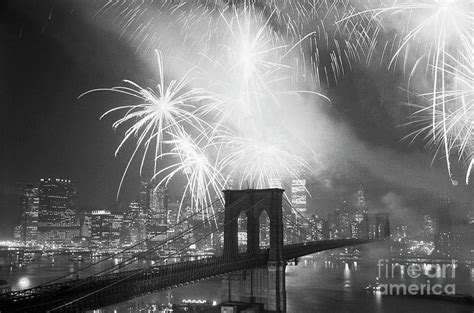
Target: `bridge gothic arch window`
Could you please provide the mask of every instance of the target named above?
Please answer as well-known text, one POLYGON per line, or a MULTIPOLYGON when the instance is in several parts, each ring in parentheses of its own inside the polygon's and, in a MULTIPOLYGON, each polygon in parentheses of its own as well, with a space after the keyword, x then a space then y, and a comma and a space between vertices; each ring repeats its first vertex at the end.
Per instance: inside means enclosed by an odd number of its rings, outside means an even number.
POLYGON ((241 211, 238 217, 237 222, 237 226, 238 250, 239 253, 243 253, 247 252, 247 243, 248 231, 247 233, 248 227, 248 219, 247 215, 245 211, 241 211))
POLYGON ((282 259, 283 235, 282 210, 282 196, 283 190, 279 189, 262 189, 258 190, 225 190, 224 192, 226 207, 225 206, 224 237, 224 249, 223 254, 227 257, 235 257, 240 253, 247 252, 251 254, 256 253, 265 245, 269 247, 269 260, 276 261, 282 259), (262 237, 260 234, 261 229, 259 220, 262 215, 263 228, 262 237), (260 247, 260 237, 266 238, 260 247), (265 234, 269 232, 269 236, 265 234))
POLYGON ((270 219, 268 214, 266 210, 263 210, 258 218, 259 224, 259 247, 260 249, 264 249, 269 248, 270 244, 270 219))

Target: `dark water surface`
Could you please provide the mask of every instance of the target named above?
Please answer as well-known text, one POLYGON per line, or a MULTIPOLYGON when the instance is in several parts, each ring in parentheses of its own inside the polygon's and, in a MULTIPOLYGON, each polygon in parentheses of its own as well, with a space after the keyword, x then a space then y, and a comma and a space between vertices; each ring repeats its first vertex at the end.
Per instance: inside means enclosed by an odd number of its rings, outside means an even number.
MULTIPOLYGON (((407 313, 412 312, 447 313, 474 313, 474 308, 473 304, 426 298, 417 296, 386 296, 378 292, 363 290, 367 285, 375 283, 378 271, 377 262, 358 263, 354 262, 330 262, 314 258, 302 259, 297 266, 288 266, 286 278, 287 288, 287 309, 289 313, 335 313, 339 312, 348 313, 356 312, 367 313, 407 313)), ((9 281, 14 289, 20 288, 21 279, 27 278, 32 286, 47 281, 51 278, 73 271, 90 263, 90 259, 80 262, 72 262, 68 256, 42 256, 38 254, 34 256, 35 261, 20 267, 11 268, 3 255, 0 271, 0 278, 9 281)), ((199 299, 220 302, 220 291, 221 283, 220 279, 215 279, 171 290, 171 303, 180 303, 186 299, 199 299)), ((94 312, 144 312, 156 305, 167 303, 169 294, 165 291, 143 297, 94 312)), ((469 267, 459 266, 456 270, 456 278, 449 281, 442 278, 431 279, 431 283, 455 283, 457 294, 474 295, 474 273, 469 267)), ((407 283, 420 282, 398 273, 395 278, 398 283, 407 283)), ((83 277, 97 270, 97 268, 80 275, 83 277)), ((108 265, 114 264, 118 260, 111 260, 108 265)))

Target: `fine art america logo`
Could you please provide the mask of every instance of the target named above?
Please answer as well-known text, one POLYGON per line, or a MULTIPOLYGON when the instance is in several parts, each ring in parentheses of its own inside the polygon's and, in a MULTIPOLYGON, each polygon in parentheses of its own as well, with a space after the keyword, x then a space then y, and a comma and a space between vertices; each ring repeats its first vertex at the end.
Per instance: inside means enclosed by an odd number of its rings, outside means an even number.
POLYGON ((451 263, 435 265, 431 266, 424 264, 413 263, 408 265, 403 265, 391 262, 387 259, 379 259, 377 264, 378 270, 378 285, 377 290, 385 295, 455 295, 455 284, 447 281, 454 281, 456 265, 456 260, 451 260, 451 263), (404 277, 403 282, 394 282, 400 277, 404 277))

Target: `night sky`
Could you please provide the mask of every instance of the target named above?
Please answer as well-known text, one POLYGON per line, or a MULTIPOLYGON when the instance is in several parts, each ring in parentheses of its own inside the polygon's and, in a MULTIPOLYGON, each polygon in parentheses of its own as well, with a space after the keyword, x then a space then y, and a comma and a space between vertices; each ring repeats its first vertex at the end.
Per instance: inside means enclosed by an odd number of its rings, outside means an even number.
MULTIPOLYGON (((117 105, 123 98, 111 93, 96 93, 78 100, 78 95, 95 88, 118 86, 123 78, 146 84, 154 75, 136 49, 109 27, 97 27, 92 13, 98 8, 91 4, 89 10, 80 10, 74 1, 33 1, 3 0, 0 5, 0 34, 2 41, 0 48, 0 98, 2 102, 0 180, 0 238, 9 237, 12 225, 19 215, 16 182, 36 182, 42 177, 54 177, 70 179, 76 182, 79 189, 79 207, 84 209, 99 208, 124 205, 137 195, 139 179, 137 165, 131 168, 118 203, 115 198, 119 182, 130 151, 130 146, 116 158, 114 153, 123 133, 112 129, 113 117, 98 120, 106 110, 117 105)), ((332 104, 324 109, 324 116, 316 116, 314 123, 328 123, 330 131, 318 139, 322 164, 310 181, 309 189, 313 196, 311 203, 316 212, 325 213, 339 206, 343 198, 351 202, 359 184, 364 184, 370 205, 375 209, 386 208, 398 216, 409 217, 411 213, 426 209, 437 194, 445 193, 455 200, 455 206, 460 207, 463 200, 472 207, 473 187, 463 185, 462 167, 454 171, 459 183, 457 187, 452 186, 443 160, 438 158, 431 164, 433 155, 418 140, 409 146, 409 140, 400 140, 410 131, 403 125, 410 110, 399 103, 400 88, 405 80, 402 74, 355 66, 355 70, 325 92, 332 98, 332 104)), ((455 214, 462 215, 464 210, 454 209, 455 214)))

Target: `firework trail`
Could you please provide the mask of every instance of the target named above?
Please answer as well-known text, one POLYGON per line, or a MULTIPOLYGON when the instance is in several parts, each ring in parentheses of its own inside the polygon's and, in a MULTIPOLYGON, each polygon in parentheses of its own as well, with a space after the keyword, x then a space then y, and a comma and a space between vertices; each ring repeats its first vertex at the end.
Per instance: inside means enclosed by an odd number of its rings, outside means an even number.
MULTIPOLYGON (((472 54, 463 58, 471 58, 471 61, 458 62, 449 55, 446 57, 451 59, 455 65, 446 65, 442 70, 447 71, 446 75, 449 75, 453 77, 451 88, 443 93, 437 93, 433 100, 431 92, 423 95, 430 102, 436 102, 434 124, 431 115, 428 111, 432 109, 431 106, 425 107, 421 106, 414 114, 418 117, 413 123, 421 126, 413 133, 409 135, 415 136, 424 135, 424 139, 428 140, 428 145, 435 151, 435 155, 441 150, 446 149, 448 157, 452 154, 458 153, 458 160, 464 159, 467 166, 465 182, 469 184, 474 161, 474 72, 472 67, 466 66, 466 64, 471 64, 474 60, 472 54), (432 134, 434 126, 435 135, 432 134)), ((448 165, 451 163, 447 159, 448 165)))
MULTIPOLYGON (((470 46, 467 26, 473 17, 461 10, 462 6, 445 1, 431 2, 394 2, 390 5, 377 1, 305 1, 230 1, 224 4, 218 1, 109 1, 98 11, 98 16, 114 18, 112 22, 136 49, 145 53, 158 47, 166 56, 174 56, 175 64, 167 64, 180 79, 165 82, 162 57, 158 53, 158 74, 160 81, 156 88, 143 88, 131 81, 129 86, 108 89, 140 99, 143 103, 118 107, 105 113, 109 114, 117 110, 126 110, 125 115, 114 123, 114 128, 131 123, 117 151, 133 137, 137 138, 135 149, 122 176, 121 185, 131 163, 142 146, 141 171, 148 153, 154 156, 153 180, 166 186, 177 173, 187 178, 186 190, 191 196, 192 206, 205 207, 219 196, 229 177, 237 179, 239 189, 245 185, 260 188, 271 187, 277 179, 297 179, 301 169, 310 170, 309 164, 295 152, 294 146, 308 146, 297 138, 291 141, 279 116, 280 108, 288 103, 294 103, 298 93, 309 92, 320 96, 321 78, 329 85, 350 69, 352 60, 361 61, 364 56, 368 65, 381 46, 381 64, 386 55, 390 56, 389 69, 402 59, 405 70, 412 54, 415 58, 410 76, 423 65, 433 81, 433 91, 423 95, 431 100, 431 145, 438 151, 444 149, 450 173, 449 154, 456 150, 468 163, 467 182, 472 168, 472 101, 457 88, 451 88, 451 81, 458 81, 465 93, 472 84, 472 72, 465 71, 469 57, 460 58, 470 46), (396 17, 402 19, 402 26, 391 41, 379 39, 387 34, 384 23, 396 17), (193 71, 175 71, 183 59, 193 71), (159 169, 158 160, 172 159, 172 164, 159 169), (461 43, 460 48, 452 47, 455 40, 461 43)), ((415 136, 427 130, 425 124, 415 136)), ((423 114, 419 121, 427 119, 423 114)), ((417 113, 426 113, 424 108, 417 113)))
POLYGON ((137 138, 136 146, 127 164, 119 186, 118 193, 120 191, 123 181, 132 161, 143 146, 144 150, 141 159, 140 173, 142 172, 145 161, 149 151, 153 151, 154 161, 154 173, 157 173, 158 156, 163 153, 162 144, 165 134, 168 133, 174 136, 186 134, 185 124, 202 133, 205 123, 199 116, 194 113, 196 109, 195 104, 206 98, 202 89, 186 89, 191 79, 189 74, 184 76, 179 80, 170 80, 169 84, 165 79, 162 54, 156 51, 157 62, 159 75, 159 81, 155 88, 144 88, 132 81, 124 81, 130 86, 96 89, 83 93, 81 97, 92 92, 103 91, 110 91, 120 93, 135 98, 140 103, 116 107, 104 113, 101 118, 115 111, 125 111, 123 117, 114 122, 113 127, 116 129, 124 125, 131 123, 116 151, 116 156, 125 143, 132 138, 137 138))
POLYGON ((225 155, 220 158, 218 166, 220 172, 227 173, 228 175, 237 179, 238 188, 269 188, 276 182, 288 179, 298 179, 298 174, 301 170, 306 171, 310 170, 310 165, 302 158, 296 155, 288 149, 290 145, 286 136, 270 132, 259 134, 254 134, 247 136, 238 136, 236 135, 224 136, 220 139, 226 151, 225 155))
MULTIPOLYGON (((380 65, 385 57, 389 58, 388 68, 395 68, 399 62, 404 72, 409 72, 409 86, 411 78, 421 71, 431 83, 431 90, 420 95, 430 99, 429 110, 423 108, 416 113, 424 113, 431 111, 431 138, 429 145, 435 147, 436 155, 441 149, 444 153, 450 178, 453 181, 450 158, 451 152, 459 151, 460 155, 472 160, 472 155, 467 150, 473 144, 470 136, 472 101, 464 101, 467 88, 472 87, 472 52, 472 27, 474 20, 471 1, 435 0, 437 1, 393 1, 388 5, 381 1, 369 2, 365 9, 348 13, 338 23, 347 31, 352 29, 354 37, 367 49, 367 65, 370 64, 376 48, 382 44, 380 65), (396 30, 392 39, 384 40, 391 33, 385 29, 396 30), (462 89, 453 85, 465 85, 462 89), (464 103, 459 107, 459 101, 464 103), (461 126, 464 122, 468 126, 461 126)), ((469 174, 472 169, 472 161, 468 165, 467 183, 469 180, 469 174)), ((426 132, 426 125, 421 127, 420 132, 426 132)))
MULTIPOLYGON (((153 171, 152 180, 159 186, 166 186, 178 175, 184 176, 187 182, 181 203, 190 194, 192 208, 207 207, 217 198, 222 201, 221 190, 228 186, 228 179, 237 179, 240 189, 244 184, 257 188, 273 187, 275 181, 297 178, 302 169, 309 170, 310 165, 294 152, 294 146, 305 145, 297 139, 290 141, 279 121, 278 108, 290 99, 307 92, 325 97, 317 89, 299 90, 297 76, 301 74, 301 50, 296 48, 305 38, 294 42, 287 37, 297 38, 297 33, 288 31, 283 35, 276 21, 282 21, 282 12, 269 6, 259 8, 246 4, 220 6, 209 1, 194 3, 185 1, 135 2, 110 1, 98 12, 98 16, 114 15, 114 24, 119 25, 121 36, 127 36, 132 45, 146 52, 152 48, 164 48, 160 53, 156 52, 158 82, 156 88, 144 88, 135 82, 125 81, 127 86, 99 89, 86 92, 111 91, 124 94, 136 100, 134 104, 119 106, 106 112, 103 117, 119 110, 125 114, 113 124, 113 128, 128 127, 115 153, 119 153, 126 143, 135 139, 135 148, 124 171, 119 187, 119 192, 132 161, 139 155, 141 159, 140 174, 149 154, 153 157, 153 171), (167 65, 178 79, 165 79, 165 74, 162 53, 175 62, 167 65), (191 70, 175 71, 177 61, 186 61, 191 70), (177 45, 175 37, 184 39, 177 45), (275 127, 268 131, 268 125, 280 125, 275 127), (172 29, 175 36, 167 34, 172 29), (275 128, 280 130, 276 136, 275 128)), ((296 2, 287 1, 283 3, 297 9, 296 2)))
MULTIPOLYGON (((157 155, 157 158, 165 158, 170 157, 176 161, 173 164, 163 168, 156 173, 152 179, 156 179, 161 176, 165 176, 156 184, 165 186, 178 174, 184 174, 188 182, 184 191, 185 196, 188 192, 191 196, 191 208, 206 208, 206 214, 213 210, 212 204, 216 198, 223 202, 221 190, 224 190, 225 180, 211 160, 210 156, 214 153, 213 145, 209 145, 209 139, 205 136, 199 136, 195 140, 190 135, 183 132, 177 133, 170 133, 171 140, 164 142, 171 147, 170 151, 157 155)), ((183 204, 184 195, 181 201, 180 210, 183 204)))
POLYGON ((236 1, 198 0, 190 1, 182 0, 170 1, 166 0, 156 1, 129 1, 109 0, 101 8, 96 15, 117 27, 120 35, 139 51, 145 53, 159 48, 165 55, 185 54, 187 60, 198 59, 200 55, 207 55, 215 49, 212 37, 222 35, 221 29, 227 29, 227 25, 222 25, 222 17, 236 12, 251 12, 252 18, 265 20, 266 28, 285 40, 287 45, 296 45, 296 53, 286 57, 293 59, 294 80, 305 76, 304 80, 308 85, 321 87, 322 82, 326 84, 336 83, 343 74, 350 69, 352 60, 360 60, 363 49, 356 45, 339 29, 335 22, 343 18, 345 12, 354 10, 351 0, 337 0, 333 1, 321 0, 290 0, 252 1, 246 0, 236 1))

